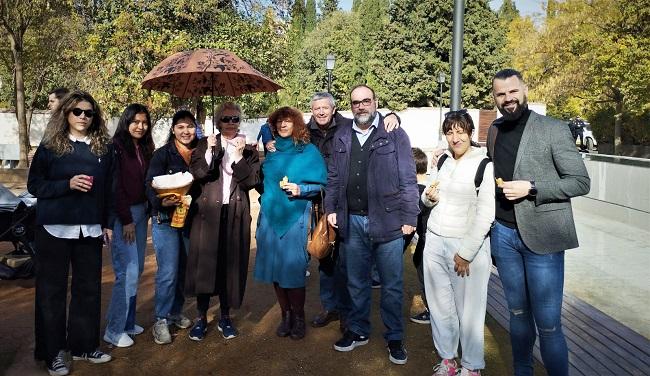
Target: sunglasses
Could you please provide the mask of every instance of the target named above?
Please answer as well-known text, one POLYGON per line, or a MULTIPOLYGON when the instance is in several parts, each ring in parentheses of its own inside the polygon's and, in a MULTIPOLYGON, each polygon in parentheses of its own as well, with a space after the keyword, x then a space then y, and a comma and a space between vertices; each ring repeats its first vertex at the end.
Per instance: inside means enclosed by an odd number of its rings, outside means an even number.
POLYGON ((91 118, 94 116, 95 112, 92 110, 84 110, 79 108, 75 108, 71 111, 75 117, 80 117, 83 112, 87 118, 91 118))
POLYGON ((467 109, 459 109, 461 110, 451 111, 445 113, 445 119, 446 119, 453 116, 462 116, 468 114, 468 113, 467 109))
POLYGON ((224 116, 220 118, 220 121, 224 123, 239 123, 240 121, 240 117, 238 116, 224 116))

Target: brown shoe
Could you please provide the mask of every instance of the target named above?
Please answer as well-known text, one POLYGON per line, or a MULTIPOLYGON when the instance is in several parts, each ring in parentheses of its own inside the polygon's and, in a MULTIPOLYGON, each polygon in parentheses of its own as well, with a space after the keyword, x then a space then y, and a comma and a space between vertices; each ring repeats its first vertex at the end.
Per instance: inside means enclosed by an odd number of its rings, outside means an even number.
POLYGON ((336 311, 329 311, 325 310, 315 316, 310 325, 315 328, 323 327, 329 324, 330 322, 339 320, 339 313, 336 311))
POLYGON ((276 331, 276 335, 280 337, 286 337, 290 335, 292 330, 292 324, 291 311, 285 311, 287 312, 283 312, 282 320, 276 331))
POLYGON ((304 317, 305 316, 301 317, 295 316, 293 325, 291 329, 290 337, 295 340, 297 340, 301 339, 305 337, 306 329, 305 321, 304 317))

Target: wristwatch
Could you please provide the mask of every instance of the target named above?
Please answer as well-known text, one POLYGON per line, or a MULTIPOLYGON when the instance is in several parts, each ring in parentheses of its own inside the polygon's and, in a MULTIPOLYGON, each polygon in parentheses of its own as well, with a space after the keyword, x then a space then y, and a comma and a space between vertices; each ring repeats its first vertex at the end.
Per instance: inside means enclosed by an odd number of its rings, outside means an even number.
POLYGON ((528 193, 530 195, 528 196, 533 196, 533 197, 537 195, 538 191, 536 187, 534 179, 530 181, 531 186, 528 193))

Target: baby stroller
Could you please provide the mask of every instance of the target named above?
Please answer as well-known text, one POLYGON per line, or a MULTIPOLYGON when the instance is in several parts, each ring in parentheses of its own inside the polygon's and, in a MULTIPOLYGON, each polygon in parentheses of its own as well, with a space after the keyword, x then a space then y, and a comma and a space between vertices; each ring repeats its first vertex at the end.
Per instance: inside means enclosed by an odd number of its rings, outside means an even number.
POLYGON ((36 199, 27 192, 17 196, 0 183, 0 242, 11 242, 15 248, 8 253, 0 256, 0 279, 27 279, 34 277, 34 258, 35 252, 34 245, 34 240, 36 199))

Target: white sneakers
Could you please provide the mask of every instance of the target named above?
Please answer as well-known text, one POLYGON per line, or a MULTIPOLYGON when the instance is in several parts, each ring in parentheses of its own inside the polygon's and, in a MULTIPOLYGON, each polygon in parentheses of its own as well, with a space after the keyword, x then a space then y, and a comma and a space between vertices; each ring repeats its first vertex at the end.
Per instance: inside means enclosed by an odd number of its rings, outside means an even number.
POLYGON ((126 331, 126 334, 135 336, 140 334, 144 332, 144 328, 136 324, 134 324, 134 328, 131 330, 126 331))
POLYGON ((119 337, 117 341, 110 340, 112 339, 108 337, 108 334, 105 334, 103 338, 104 341, 113 345, 117 347, 124 348, 132 346, 134 343, 133 339, 126 333, 122 333, 119 337))

